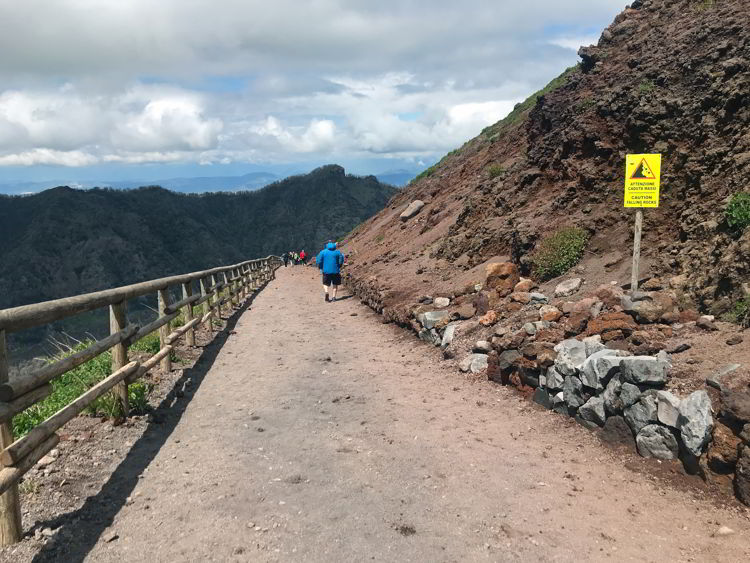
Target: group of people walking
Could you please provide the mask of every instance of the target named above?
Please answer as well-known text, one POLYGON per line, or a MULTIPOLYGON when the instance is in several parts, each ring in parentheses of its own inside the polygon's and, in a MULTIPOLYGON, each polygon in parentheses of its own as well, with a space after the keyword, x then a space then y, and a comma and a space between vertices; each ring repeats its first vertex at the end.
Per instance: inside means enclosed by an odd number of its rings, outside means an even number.
POLYGON ((296 265, 305 264, 307 256, 303 249, 300 253, 291 251, 283 254, 284 266, 286 267, 291 264, 292 265, 296 265))

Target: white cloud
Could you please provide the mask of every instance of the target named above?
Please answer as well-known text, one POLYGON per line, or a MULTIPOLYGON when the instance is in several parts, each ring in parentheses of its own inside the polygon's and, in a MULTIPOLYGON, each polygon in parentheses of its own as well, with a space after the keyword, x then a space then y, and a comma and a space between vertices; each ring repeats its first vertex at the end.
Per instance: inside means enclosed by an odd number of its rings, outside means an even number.
POLYGON ((82 151, 60 151, 48 149, 35 149, 23 152, 16 154, 0 155, 0 166, 22 166, 45 165, 59 165, 73 167, 77 167, 96 164, 99 160, 92 155, 82 151))
POLYGON ((577 52, 581 46, 589 46, 598 42, 598 36, 590 35, 585 36, 571 37, 561 37, 555 38, 549 41, 550 44, 577 52))
POLYGON ((578 0, 572 4, 549 0, 527 0, 523 3, 493 0, 435 0, 427 4, 397 0, 318 0, 310 3, 297 0, 129 0, 123 3, 94 0, 36 0, 29 2, 1 2, 0 65, 0 166, 33 166, 41 163, 83 167, 95 163, 196 162, 206 164, 245 161, 292 161, 303 156, 333 159, 379 157, 427 160, 458 146, 507 113, 515 104, 574 62, 577 46, 597 41, 588 31, 606 25, 627 0, 578 0))

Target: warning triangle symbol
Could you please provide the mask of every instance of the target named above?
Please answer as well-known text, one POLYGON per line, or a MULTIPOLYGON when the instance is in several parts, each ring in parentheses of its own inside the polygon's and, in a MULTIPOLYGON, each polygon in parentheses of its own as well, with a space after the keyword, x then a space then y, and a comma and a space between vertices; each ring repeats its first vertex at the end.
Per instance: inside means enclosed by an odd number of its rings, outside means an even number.
POLYGON ((651 180, 656 179, 656 177, 649 166, 645 158, 643 158, 640 163, 631 177, 631 179, 647 179, 651 180))

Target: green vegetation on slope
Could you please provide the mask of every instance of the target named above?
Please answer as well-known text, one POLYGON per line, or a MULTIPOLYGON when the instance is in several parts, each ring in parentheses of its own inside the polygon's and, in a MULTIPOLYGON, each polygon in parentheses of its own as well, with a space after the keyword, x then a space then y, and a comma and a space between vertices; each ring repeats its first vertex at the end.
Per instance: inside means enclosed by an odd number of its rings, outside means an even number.
POLYGON ((558 230, 541 241, 532 255, 532 274, 540 280, 547 280, 564 274, 581 259, 588 238, 587 231, 578 227, 566 227, 558 230))
MULTIPOLYGON (((52 393, 47 397, 13 418, 12 425, 15 438, 23 436, 40 423, 72 402, 93 386, 111 374, 111 354, 106 352, 59 377, 51 382, 52 393)), ((95 416, 116 417, 120 415, 119 402, 111 391, 92 403, 83 411, 95 416)), ((148 387, 142 381, 128 385, 130 408, 135 413, 143 412, 147 404, 148 387)), ((50 363, 90 346, 93 342, 87 341, 79 344, 67 352, 50 359, 50 363)))
POLYGON ((750 193, 745 192, 741 192, 733 195, 730 200, 725 211, 726 220, 729 227, 738 231, 742 231, 750 225, 750 193))

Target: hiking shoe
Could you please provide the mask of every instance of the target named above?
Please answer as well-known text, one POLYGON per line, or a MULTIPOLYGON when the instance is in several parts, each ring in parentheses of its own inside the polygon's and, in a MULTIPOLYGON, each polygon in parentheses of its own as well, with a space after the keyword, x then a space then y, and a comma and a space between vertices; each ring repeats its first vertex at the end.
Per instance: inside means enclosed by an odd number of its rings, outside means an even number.
POLYGON ((326 292, 325 297, 325 302, 329 302, 329 296, 326 292))
POLYGON ((334 298, 333 296, 331 299, 331 302, 335 302, 336 300, 335 296, 334 298))

